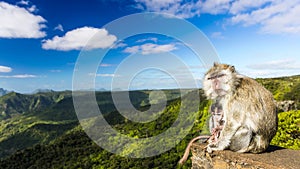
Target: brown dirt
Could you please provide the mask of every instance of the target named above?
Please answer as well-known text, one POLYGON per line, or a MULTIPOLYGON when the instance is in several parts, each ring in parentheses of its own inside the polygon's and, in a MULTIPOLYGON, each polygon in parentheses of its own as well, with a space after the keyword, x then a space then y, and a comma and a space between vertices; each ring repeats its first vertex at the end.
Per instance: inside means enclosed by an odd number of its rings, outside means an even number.
POLYGON ((240 168, 250 168, 279 169, 300 169, 300 150, 294 150, 273 146, 269 147, 266 152, 258 154, 246 153, 240 153, 229 151, 230 150, 212 152, 212 154, 204 153, 205 149, 203 144, 195 143, 192 147, 192 151, 193 155, 192 159, 193 163, 193 169, 200 168, 216 168, 220 169, 225 168, 235 169, 240 168), (209 164, 203 164, 203 161, 207 161, 204 163, 211 163, 209 164), (204 166, 214 166, 212 167, 202 167, 204 166))

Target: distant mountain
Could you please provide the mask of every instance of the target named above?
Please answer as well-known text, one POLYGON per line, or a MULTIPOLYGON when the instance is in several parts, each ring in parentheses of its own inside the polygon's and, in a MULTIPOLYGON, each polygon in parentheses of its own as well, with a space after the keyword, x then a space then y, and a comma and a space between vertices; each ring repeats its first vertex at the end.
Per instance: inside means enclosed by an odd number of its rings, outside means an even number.
POLYGON ((31 95, 27 94, 22 94, 14 92, 11 92, 1 97, 0 98, 0 120, 9 118, 13 116, 42 110, 49 107, 55 103, 57 103, 66 97, 72 98, 71 97, 71 93, 64 92, 46 93, 39 93, 31 95))
POLYGON ((6 90, 2 88, 0 88, 0 97, 7 94, 11 92, 11 91, 6 90))
POLYGON ((49 89, 37 89, 33 91, 32 94, 43 93, 55 92, 53 91, 55 90, 49 89))

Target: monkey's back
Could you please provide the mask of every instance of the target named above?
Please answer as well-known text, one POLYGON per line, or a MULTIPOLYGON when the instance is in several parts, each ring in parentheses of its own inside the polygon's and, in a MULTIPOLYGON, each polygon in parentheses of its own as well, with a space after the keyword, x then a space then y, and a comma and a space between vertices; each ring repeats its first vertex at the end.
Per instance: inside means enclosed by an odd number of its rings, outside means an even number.
POLYGON ((258 139, 264 139, 268 147, 270 140, 275 136, 277 129, 277 117, 276 106, 272 94, 260 84, 254 80, 247 77, 241 76, 238 80, 239 82, 228 104, 229 109, 236 112, 231 112, 235 114, 239 112, 246 112, 241 115, 240 120, 242 120, 244 124, 250 127, 253 131, 253 135, 263 137, 258 139))

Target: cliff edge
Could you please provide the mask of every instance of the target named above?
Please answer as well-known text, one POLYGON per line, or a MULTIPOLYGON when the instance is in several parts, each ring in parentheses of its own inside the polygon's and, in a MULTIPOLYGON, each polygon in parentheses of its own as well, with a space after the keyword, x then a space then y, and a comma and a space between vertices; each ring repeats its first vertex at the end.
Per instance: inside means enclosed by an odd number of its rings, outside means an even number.
POLYGON ((260 154, 242 153, 233 152, 228 150, 224 151, 217 151, 210 154, 206 153, 204 148, 207 144, 194 143, 191 148, 192 154, 192 169, 296 169, 300 167, 300 150, 292 150, 274 146, 270 146, 266 152, 260 154))

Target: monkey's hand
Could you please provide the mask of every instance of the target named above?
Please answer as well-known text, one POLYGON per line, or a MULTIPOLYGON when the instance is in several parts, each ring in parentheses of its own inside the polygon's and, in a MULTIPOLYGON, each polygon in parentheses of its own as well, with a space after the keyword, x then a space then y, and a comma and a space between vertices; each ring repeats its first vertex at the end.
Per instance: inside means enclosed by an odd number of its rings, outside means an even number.
POLYGON ((212 153, 212 151, 220 151, 225 149, 229 146, 230 142, 230 140, 226 141, 228 140, 222 139, 224 140, 218 140, 217 142, 213 142, 209 143, 206 149, 208 153, 212 153))
POLYGON ((208 144, 206 148, 206 149, 208 153, 212 153, 214 151, 219 151, 224 149, 221 149, 217 146, 217 142, 213 142, 213 143, 208 144))

